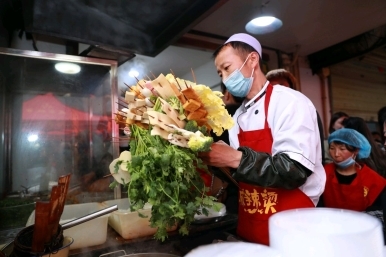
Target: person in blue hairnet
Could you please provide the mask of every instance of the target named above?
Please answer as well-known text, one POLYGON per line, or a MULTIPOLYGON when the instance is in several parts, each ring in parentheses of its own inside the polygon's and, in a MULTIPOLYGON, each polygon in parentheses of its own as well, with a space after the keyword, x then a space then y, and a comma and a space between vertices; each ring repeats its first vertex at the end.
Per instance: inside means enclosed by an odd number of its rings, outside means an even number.
POLYGON ((345 128, 334 131, 328 138, 329 148, 329 153, 334 163, 325 164, 326 178, 326 183, 325 190, 322 197, 324 207, 338 208, 359 211, 365 211, 379 218, 383 221, 385 212, 382 210, 385 208, 386 190, 385 192, 386 179, 360 161, 369 157, 371 147, 367 139, 362 134, 352 129, 345 128))

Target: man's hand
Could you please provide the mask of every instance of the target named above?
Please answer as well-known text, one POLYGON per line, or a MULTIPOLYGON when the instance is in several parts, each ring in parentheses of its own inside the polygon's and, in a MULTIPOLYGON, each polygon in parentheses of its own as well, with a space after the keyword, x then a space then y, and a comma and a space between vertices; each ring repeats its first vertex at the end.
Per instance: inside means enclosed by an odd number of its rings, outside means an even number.
POLYGON ((218 141, 218 142, 212 144, 211 147, 211 151, 207 152, 203 152, 199 153, 199 157, 208 165, 216 167, 227 167, 236 168, 239 166, 242 155, 242 152, 236 150, 231 147, 222 141, 218 141))

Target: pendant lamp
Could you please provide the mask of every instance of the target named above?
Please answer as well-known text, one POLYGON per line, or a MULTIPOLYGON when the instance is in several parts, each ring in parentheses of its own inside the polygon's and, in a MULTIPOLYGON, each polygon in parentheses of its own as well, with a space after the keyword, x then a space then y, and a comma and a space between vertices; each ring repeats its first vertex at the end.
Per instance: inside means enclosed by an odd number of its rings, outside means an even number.
POLYGON ((271 1, 269 0, 264 3, 261 4, 260 10, 260 14, 255 18, 250 21, 246 24, 245 28, 248 33, 258 35, 270 33, 279 29, 282 25, 283 24, 281 20, 275 17, 265 13, 263 10, 268 4, 271 1))

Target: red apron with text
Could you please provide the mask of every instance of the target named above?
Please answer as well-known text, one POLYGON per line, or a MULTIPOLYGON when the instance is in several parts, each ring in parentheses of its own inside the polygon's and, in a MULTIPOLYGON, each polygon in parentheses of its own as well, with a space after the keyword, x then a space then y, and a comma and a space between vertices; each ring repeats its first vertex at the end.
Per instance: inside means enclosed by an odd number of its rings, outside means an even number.
MULTIPOLYGON (((273 214, 280 211, 298 208, 315 207, 312 201, 299 189, 290 190, 274 188, 265 188, 241 182, 239 184, 239 200, 238 221, 237 234, 244 239, 248 241, 262 244, 269 245, 268 224, 268 218, 273 214)), ((270 83, 267 88, 264 105, 265 117, 265 122, 264 129, 252 131, 242 131, 241 128, 238 137, 240 146, 244 146, 249 147, 255 151, 264 152, 271 154, 273 141, 272 135, 267 120, 268 108, 273 87, 270 83)))
POLYGON ((335 172, 336 167, 334 163, 325 165, 326 177, 326 184, 323 196, 324 207, 339 208, 357 211, 364 211, 373 204, 376 199, 384 189, 386 184, 385 179, 373 170, 365 165, 363 165, 362 169, 357 169, 357 177, 349 184, 339 184, 335 172))

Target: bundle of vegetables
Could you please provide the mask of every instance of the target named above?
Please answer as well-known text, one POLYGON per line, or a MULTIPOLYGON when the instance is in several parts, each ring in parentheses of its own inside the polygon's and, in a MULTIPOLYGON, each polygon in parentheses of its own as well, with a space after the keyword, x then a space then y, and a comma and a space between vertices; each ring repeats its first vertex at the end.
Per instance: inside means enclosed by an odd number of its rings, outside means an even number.
POLYGON ((208 170, 198 156, 198 152, 209 151, 214 139, 208 135, 212 129, 217 135, 233 126, 233 120, 227 112, 220 97, 222 93, 213 91, 208 87, 177 78, 169 73, 166 77, 162 75, 151 81, 140 80, 136 85, 131 86, 125 95, 126 108, 121 109, 116 115, 115 119, 120 125, 124 124, 124 131, 130 131, 130 151, 125 151, 110 164, 110 170, 115 179, 111 187, 121 184, 127 186, 129 198, 131 202, 131 209, 140 211, 147 202, 152 204, 150 223, 152 227, 157 227, 155 238, 163 241, 167 236, 167 229, 178 224, 180 234, 188 234, 188 227, 193 220, 195 214, 207 213, 207 209, 215 205, 214 198, 206 194, 208 190, 196 169, 208 170))

